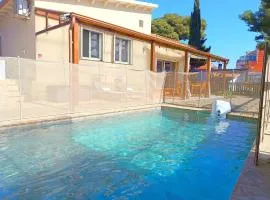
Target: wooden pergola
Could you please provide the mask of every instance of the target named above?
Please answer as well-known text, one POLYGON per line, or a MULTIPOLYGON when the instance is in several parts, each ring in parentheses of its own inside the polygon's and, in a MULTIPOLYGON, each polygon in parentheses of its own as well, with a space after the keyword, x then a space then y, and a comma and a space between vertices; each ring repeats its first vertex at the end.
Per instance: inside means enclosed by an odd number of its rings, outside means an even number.
POLYGON ((177 41, 151 34, 147 34, 136 31, 116 25, 106 22, 89 17, 85 16, 75 13, 70 13, 70 20, 65 22, 64 23, 60 21, 60 16, 65 13, 52 10, 49 10, 40 8, 36 8, 35 12, 37 15, 41 15, 47 18, 59 19, 59 24, 52 27, 47 27, 43 30, 36 33, 38 35, 60 27, 65 25, 70 24, 70 28, 72 32, 72 40, 71 42, 73 45, 72 49, 73 53, 71 61, 77 64, 79 61, 79 37, 75 37, 79 32, 79 24, 91 25, 92 26, 117 33, 137 39, 151 43, 151 56, 150 69, 153 71, 156 67, 156 45, 160 46, 165 47, 172 49, 183 51, 185 52, 185 72, 189 72, 188 60, 190 54, 206 58, 207 60, 207 66, 208 71, 211 71, 211 60, 218 61, 224 63, 224 67, 226 70, 226 66, 229 61, 228 59, 209 53, 198 50, 188 45, 183 44, 177 41))
MULTIPOLYGON (((179 51, 184 51, 185 55, 184 57, 185 61, 184 68, 184 72, 189 72, 190 68, 189 63, 190 55, 193 55, 202 57, 206 59, 207 61, 207 71, 211 72, 211 62, 212 60, 220 62, 224 63, 223 64, 223 69, 226 70, 227 65, 229 61, 229 59, 225 58, 209 53, 198 50, 190 46, 179 43, 180 42, 169 40, 164 38, 159 40, 157 39, 153 42, 151 44, 151 70, 155 69, 156 67, 156 52, 155 48, 157 44, 158 45, 171 48, 172 49, 181 50, 179 51)), ((161 37, 156 37, 159 38, 161 37)))

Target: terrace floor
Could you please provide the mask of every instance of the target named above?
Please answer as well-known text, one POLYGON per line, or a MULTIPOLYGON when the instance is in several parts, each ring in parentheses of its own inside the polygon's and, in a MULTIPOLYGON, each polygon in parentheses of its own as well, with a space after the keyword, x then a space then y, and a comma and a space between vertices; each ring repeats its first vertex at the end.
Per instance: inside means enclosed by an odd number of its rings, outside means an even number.
POLYGON ((229 102, 231 102, 233 112, 239 114, 237 115, 247 114, 256 116, 259 108, 259 98, 253 97, 240 96, 236 96, 236 95, 231 98, 226 98, 222 96, 216 96, 212 95, 210 98, 206 98, 202 97, 203 98, 195 97, 191 97, 185 100, 177 97, 165 97, 164 102, 170 104, 183 106, 194 107, 210 109, 212 108, 212 105, 215 100, 223 100, 229 102))
POLYGON ((260 149, 259 166, 255 167, 254 164, 254 152, 251 152, 247 160, 244 168, 232 195, 232 200, 270 200, 270 130, 267 130, 262 143, 261 144, 260 149))

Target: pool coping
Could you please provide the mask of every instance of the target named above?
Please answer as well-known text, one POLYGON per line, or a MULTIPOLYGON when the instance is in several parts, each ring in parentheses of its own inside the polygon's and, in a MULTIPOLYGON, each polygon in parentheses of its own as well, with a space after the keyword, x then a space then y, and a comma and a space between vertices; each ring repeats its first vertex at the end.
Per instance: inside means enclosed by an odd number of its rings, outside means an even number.
POLYGON ((0 131, 19 127, 21 128, 30 126, 45 125, 58 124, 64 122, 72 122, 76 121, 103 117, 107 117, 119 114, 126 113, 136 112, 139 111, 153 109, 160 109, 164 107, 176 108, 181 109, 189 110, 204 111, 208 111, 210 110, 199 108, 190 107, 184 106, 180 106, 162 103, 157 103, 159 104, 152 104, 137 106, 114 109, 102 110, 92 112, 82 113, 73 113, 68 115, 56 116, 49 116, 37 118, 25 119, 19 120, 15 120, 12 122, 8 121, 0 122, 0 131))
POLYGON ((59 116, 50 116, 32 119, 25 119, 14 122, 10 124, 8 120, 5 125, 5 123, 0 124, 0 131, 5 130, 16 128, 20 127, 21 128, 32 126, 43 125, 50 125, 68 122, 72 122, 89 119, 94 119, 112 116, 119 114, 136 112, 144 110, 160 109, 161 108, 161 104, 155 104, 151 105, 137 106, 132 107, 116 109, 104 110, 97 111, 90 113, 75 113, 67 115, 59 116))
POLYGON ((270 198, 270 182, 265 176, 265 172, 263 172, 260 168, 260 166, 255 166, 254 161, 255 155, 254 146, 255 148, 254 144, 253 147, 249 153, 249 154, 245 161, 244 165, 231 194, 230 199, 233 200, 250 200, 252 199, 257 200, 255 199, 264 200, 269 200, 270 198))
MULTIPOLYGON (((210 109, 194 107, 183 106, 164 103, 158 103, 156 104, 152 104, 137 106, 114 109, 102 110, 92 112, 82 113, 74 113, 66 115, 53 116, 49 116, 37 118, 25 119, 20 120, 8 121, 0 122, 0 131, 4 129, 5 130, 11 128, 31 126, 40 125, 40 124, 44 125, 44 124, 48 125, 53 124, 58 124, 62 122, 70 122, 92 118, 97 118, 116 115, 119 114, 139 111, 151 109, 157 108, 155 109, 168 108, 173 108, 187 110, 210 112, 209 113, 212 111, 210 109)), ((232 119, 255 119, 257 118, 251 115, 245 115, 237 113, 231 113, 227 114, 227 118, 232 119)))

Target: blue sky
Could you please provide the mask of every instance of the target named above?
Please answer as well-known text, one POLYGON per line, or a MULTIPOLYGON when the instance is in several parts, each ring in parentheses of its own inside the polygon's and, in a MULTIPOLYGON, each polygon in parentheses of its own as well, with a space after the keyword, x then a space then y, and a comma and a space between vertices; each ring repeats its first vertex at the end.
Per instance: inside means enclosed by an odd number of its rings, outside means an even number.
MULTIPOLYGON (((201 14, 204 19, 206 19, 208 25, 206 33, 207 33, 207 44, 212 46, 211 52, 218 55, 226 57, 230 59, 229 67, 232 68, 234 67, 237 59, 247 51, 255 49, 256 45, 254 38, 256 34, 248 31, 248 27, 246 25, 243 21, 238 18, 239 14, 246 10, 252 10, 256 11, 260 4, 260 0, 225 0, 221 1, 215 0, 200 0, 201 8, 201 14)), ((181 15, 189 15, 193 9, 193 0, 143 0, 149 2, 159 4, 159 8, 156 9, 153 13, 153 18, 159 17, 166 13, 177 13, 181 15)))

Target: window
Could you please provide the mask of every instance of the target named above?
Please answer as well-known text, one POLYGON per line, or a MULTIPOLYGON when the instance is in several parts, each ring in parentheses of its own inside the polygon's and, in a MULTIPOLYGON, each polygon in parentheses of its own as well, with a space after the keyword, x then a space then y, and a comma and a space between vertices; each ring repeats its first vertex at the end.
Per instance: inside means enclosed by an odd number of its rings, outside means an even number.
POLYGON ((162 72, 163 70, 163 62, 159 60, 157 62, 157 72, 162 72))
POLYGON ((139 20, 139 27, 143 28, 144 22, 143 20, 139 20))
POLYGON ((163 71, 168 72, 174 72, 175 70, 175 64, 174 62, 159 60, 157 60, 157 72, 165 72, 163 71))
POLYGON ((102 56, 102 45, 101 47, 102 39, 102 34, 100 33, 95 32, 87 30, 88 29, 83 29, 82 38, 82 56, 83 58, 92 59, 96 59, 101 60, 102 56))
POLYGON ((166 60, 164 66, 165 64, 165 72, 170 72, 174 71, 173 68, 173 63, 171 62, 166 62, 166 60))
POLYGON ((15 9, 16 14, 20 16, 29 16, 30 14, 29 0, 16 0, 15 9))
POLYGON ((115 39, 115 60, 116 62, 125 63, 130 63, 130 51, 131 41, 129 40, 117 37, 115 39))

